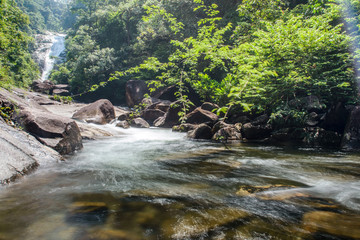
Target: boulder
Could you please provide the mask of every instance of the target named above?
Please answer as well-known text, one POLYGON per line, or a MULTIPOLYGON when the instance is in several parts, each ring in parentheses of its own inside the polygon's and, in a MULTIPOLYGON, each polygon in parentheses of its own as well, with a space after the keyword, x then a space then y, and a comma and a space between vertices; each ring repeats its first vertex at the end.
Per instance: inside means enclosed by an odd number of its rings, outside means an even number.
POLYGON ((18 129, 8 126, 0 117, 0 150, 1 154, 0 161, 0 185, 9 183, 36 169, 40 165, 48 163, 54 163, 62 160, 61 155, 54 150, 48 147, 43 145, 32 136, 18 129))
POLYGON ((212 139, 216 141, 229 142, 237 142, 242 140, 242 137, 240 132, 233 126, 228 126, 230 127, 225 127, 220 129, 213 135, 212 139))
POLYGON ((147 109, 143 110, 141 115, 143 119, 147 121, 148 123, 153 124, 154 121, 160 117, 163 117, 165 114, 166 113, 162 111, 157 109, 147 109))
POLYGON ((70 86, 67 84, 56 84, 55 86, 54 84, 54 89, 57 89, 70 90, 70 86))
POLYGON ((251 123, 247 123, 242 126, 242 136, 248 140, 261 140, 269 137, 272 130, 272 128, 270 124, 260 125, 254 125, 251 123))
POLYGON ((171 104, 169 109, 163 117, 160 117, 154 121, 154 126, 159 127, 170 128, 174 126, 179 124, 179 112, 183 109, 178 101, 171 104))
POLYGON ((31 89, 36 92, 38 92, 46 94, 51 94, 53 90, 54 86, 55 85, 51 82, 47 80, 43 82, 39 81, 33 81, 32 86, 31 84, 31 89))
POLYGON ((15 118, 19 125, 21 126, 28 132, 34 136, 42 143, 56 150, 61 154, 68 154, 82 148, 82 138, 80 134, 80 131, 75 121, 51 113, 47 111, 43 111, 38 109, 28 108, 24 108, 26 109, 21 109, 15 118))
POLYGON ((257 126, 255 125, 267 124, 270 118, 269 117, 267 114, 262 114, 264 115, 261 115, 257 117, 252 121, 251 122, 252 125, 257 126))
POLYGON ((218 105, 213 103, 207 102, 206 102, 201 105, 201 109, 208 111, 213 112, 213 110, 220 108, 219 107, 218 105))
POLYGON ((133 106, 140 104, 144 97, 144 95, 149 93, 149 90, 147 84, 144 82, 146 81, 138 80, 129 80, 126 84, 126 101, 128 106, 131 107, 135 107, 133 106))
POLYGON ((234 125, 226 123, 223 121, 219 121, 213 126, 212 130, 213 134, 214 134, 221 129, 227 127, 233 127, 234 125))
POLYGON ((130 123, 129 125, 128 121, 121 121, 117 123, 116 126, 117 127, 123 128, 126 129, 130 128, 130 123))
POLYGON ((117 119, 120 121, 122 121, 129 120, 130 116, 130 113, 128 112, 124 112, 126 113, 121 113, 118 117, 117 119))
POLYGON ((170 101, 164 100, 160 100, 156 102, 154 102, 145 109, 155 109, 160 110, 164 112, 167 112, 169 110, 171 103, 170 101))
POLYGON ((134 119, 130 122, 130 126, 132 127, 141 128, 149 128, 150 126, 144 119, 140 118, 136 118, 134 119))
POLYGON ((74 113, 72 117, 73 119, 80 120, 90 123, 102 124, 106 124, 115 119, 115 113, 114 108, 112 104, 109 100, 105 99, 101 99, 80 109, 74 113))
POLYGON ((212 138, 213 135, 211 129, 208 125, 203 123, 203 124, 198 125, 194 130, 190 131, 187 133, 187 137, 193 139, 203 139, 207 140, 212 138))
POLYGON ((179 132, 188 132, 194 130, 197 126, 197 125, 186 123, 182 123, 184 124, 177 125, 172 127, 172 131, 179 132))
POLYGON ((341 147, 343 150, 350 151, 356 151, 360 150, 360 106, 355 106, 357 107, 354 107, 350 114, 348 121, 345 128, 342 140, 341 147))
POLYGON ((188 123, 195 124, 199 124, 209 122, 213 123, 217 121, 218 120, 218 116, 210 111, 204 110, 203 109, 199 107, 200 108, 197 108, 193 111, 186 115, 186 122, 188 123))

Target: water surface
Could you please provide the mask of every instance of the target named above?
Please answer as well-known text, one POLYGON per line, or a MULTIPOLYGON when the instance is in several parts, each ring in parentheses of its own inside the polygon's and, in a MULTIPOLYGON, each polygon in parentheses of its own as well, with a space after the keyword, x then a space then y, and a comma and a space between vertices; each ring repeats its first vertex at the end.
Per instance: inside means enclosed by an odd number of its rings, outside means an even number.
POLYGON ((291 149, 280 147, 241 144, 229 146, 207 142, 187 140, 184 134, 162 129, 128 129, 121 136, 86 142, 83 150, 69 157, 66 162, 41 167, 37 172, 12 185, 0 189, 0 239, 360 239, 360 155, 314 149, 291 149))

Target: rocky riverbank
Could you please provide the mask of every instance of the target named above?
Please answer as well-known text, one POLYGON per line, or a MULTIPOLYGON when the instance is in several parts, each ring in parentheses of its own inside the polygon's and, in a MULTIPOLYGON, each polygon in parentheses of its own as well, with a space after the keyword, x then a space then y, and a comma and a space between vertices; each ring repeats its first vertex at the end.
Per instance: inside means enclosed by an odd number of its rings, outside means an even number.
MULTIPOLYGON (((76 151, 82 149, 82 139, 94 139, 106 136, 111 136, 120 132, 110 132, 100 127, 90 123, 89 119, 77 121, 72 118, 74 114, 87 106, 79 103, 65 104, 53 100, 47 95, 39 93, 30 92, 20 89, 13 89, 10 91, 4 89, 0 89, 0 102, 1 108, 0 129, 0 133, 1 150, 2 156, 0 160, 0 184, 5 184, 15 180, 20 177, 33 170, 43 163, 55 162, 63 160, 63 155, 71 154, 76 151)), ((123 112, 121 109, 113 107, 110 102, 109 108, 114 114, 111 119, 115 119, 115 111, 119 114, 123 112)), ((89 117, 96 118, 102 114, 102 110, 96 111, 95 109, 94 116, 90 113, 89 117)), ((101 109, 104 107, 100 104, 97 109, 101 109)))

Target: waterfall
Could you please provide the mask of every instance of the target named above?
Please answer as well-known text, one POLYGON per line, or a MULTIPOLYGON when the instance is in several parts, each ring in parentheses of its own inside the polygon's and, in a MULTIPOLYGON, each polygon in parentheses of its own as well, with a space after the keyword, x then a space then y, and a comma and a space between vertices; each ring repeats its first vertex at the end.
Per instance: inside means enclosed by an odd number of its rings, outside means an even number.
POLYGON ((46 34, 39 34, 35 36, 36 41, 37 45, 37 49, 34 51, 33 56, 34 60, 38 63, 41 73, 40 81, 44 81, 48 79, 49 75, 55 64, 64 60, 62 54, 65 49, 65 34, 47 32, 46 34))

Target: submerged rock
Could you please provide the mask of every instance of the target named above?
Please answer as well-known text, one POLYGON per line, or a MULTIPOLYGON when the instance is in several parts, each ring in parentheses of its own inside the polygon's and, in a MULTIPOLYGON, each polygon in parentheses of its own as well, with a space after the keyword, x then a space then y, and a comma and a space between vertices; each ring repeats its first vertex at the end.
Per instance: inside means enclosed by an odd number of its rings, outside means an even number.
POLYGON ((338 213, 333 212, 321 211, 315 211, 313 212, 309 212, 304 215, 302 220, 303 228, 307 231, 311 233, 325 233, 333 235, 340 237, 355 239, 360 239, 360 215, 346 215, 338 213))
POLYGON ((126 129, 130 128, 130 125, 128 121, 121 121, 117 123, 116 126, 117 127, 123 128, 126 129))
POLYGON ((110 122, 114 119, 115 119, 115 112, 114 107, 110 101, 106 99, 101 99, 76 111, 72 117, 74 119, 78 120, 82 120, 88 123, 105 124, 109 123, 110 122))

